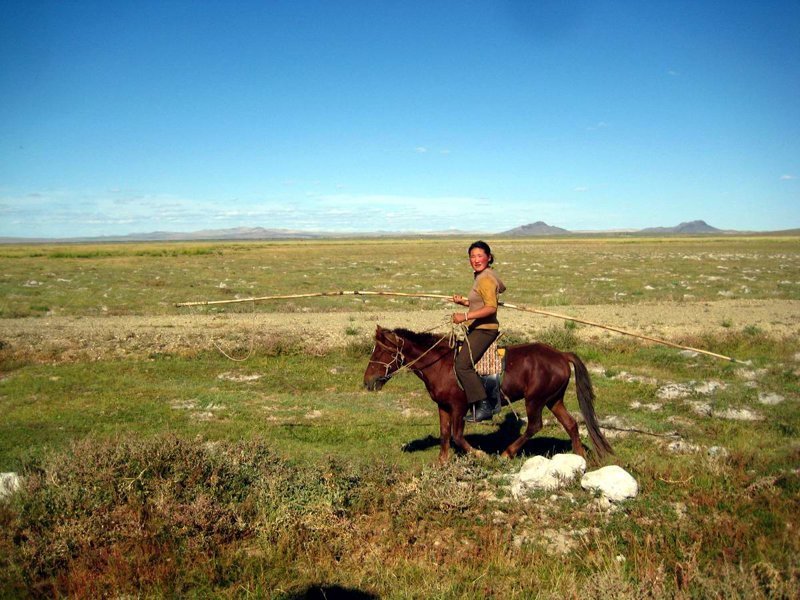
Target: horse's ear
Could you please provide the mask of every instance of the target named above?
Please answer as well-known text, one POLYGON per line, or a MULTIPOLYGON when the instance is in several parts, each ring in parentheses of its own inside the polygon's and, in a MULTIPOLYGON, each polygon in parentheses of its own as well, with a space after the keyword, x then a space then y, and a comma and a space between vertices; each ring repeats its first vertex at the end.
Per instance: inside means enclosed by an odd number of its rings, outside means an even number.
POLYGON ((398 346, 402 346, 402 342, 399 337, 390 330, 383 330, 384 338, 393 344, 398 346))

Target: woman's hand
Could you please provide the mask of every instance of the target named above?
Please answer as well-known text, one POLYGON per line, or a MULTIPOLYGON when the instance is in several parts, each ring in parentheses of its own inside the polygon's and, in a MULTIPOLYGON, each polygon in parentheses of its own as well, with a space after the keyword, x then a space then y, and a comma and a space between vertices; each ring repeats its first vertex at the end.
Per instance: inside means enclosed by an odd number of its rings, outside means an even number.
POLYGON ((468 321, 467 312, 456 312, 458 313, 453 313, 451 319, 454 324, 459 324, 468 321))
POLYGON ((457 304, 465 306, 469 306, 469 302, 467 299, 460 295, 453 295, 452 297, 452 301, 457 304))

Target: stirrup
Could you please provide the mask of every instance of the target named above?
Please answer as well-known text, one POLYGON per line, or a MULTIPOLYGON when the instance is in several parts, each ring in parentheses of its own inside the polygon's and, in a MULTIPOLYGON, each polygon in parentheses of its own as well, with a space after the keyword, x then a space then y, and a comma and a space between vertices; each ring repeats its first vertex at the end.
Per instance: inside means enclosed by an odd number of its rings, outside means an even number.
POLYGON ((479 422, 491 420, 494 414, 500 411, 498 406, 496 412, 488 399, 486 399, 472 404, 470 413, 468 406, 468 411, 465 417, 465 422, 479 422))

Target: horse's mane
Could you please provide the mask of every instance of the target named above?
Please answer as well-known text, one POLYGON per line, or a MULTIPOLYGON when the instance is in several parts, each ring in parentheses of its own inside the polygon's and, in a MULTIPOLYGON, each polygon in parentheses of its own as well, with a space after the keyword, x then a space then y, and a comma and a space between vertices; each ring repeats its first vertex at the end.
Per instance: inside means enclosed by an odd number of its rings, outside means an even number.
POLYGON ((436 335, 424 332, 416 332, 403 328, 397 328, 390 331, 401 337, 417 345, 430 347, 432 346, 441 339, 441 335, 436 335))

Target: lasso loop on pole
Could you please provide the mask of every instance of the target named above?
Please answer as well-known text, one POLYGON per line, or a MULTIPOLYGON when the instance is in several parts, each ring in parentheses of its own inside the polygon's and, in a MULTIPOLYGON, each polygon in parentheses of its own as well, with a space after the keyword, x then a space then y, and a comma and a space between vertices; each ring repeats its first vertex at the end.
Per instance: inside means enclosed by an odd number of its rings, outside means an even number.
MULTIPOLYGON (((352 295, 357 296, 393 296, 417 298, 432 298, 450 300, 452 296, 439 294, 394 292, 386 291, 338 291, 288 295, 278 295, 230 300, 186 302, 177 303, 175 307, 204 306, 235 303, 290 299, 352 295)), ((732 362, 742 362, 731 357, 649 336, 636 333, 619 328, 557 313, 530 308, 500 301, 499 306, 515 310, 537 314, 570 321, 604 329, 629 336, 672 347, 695 352, 732 362)))

